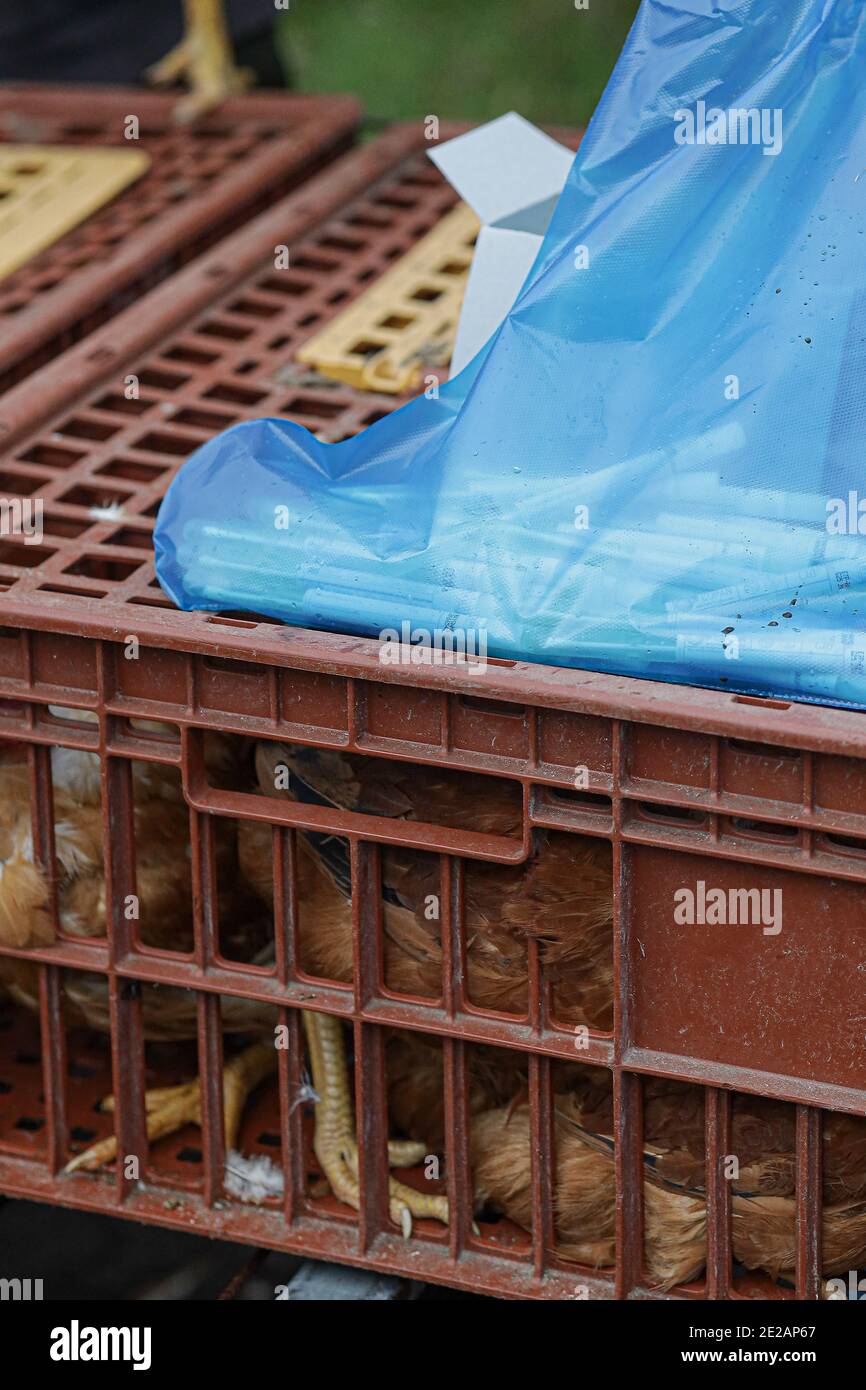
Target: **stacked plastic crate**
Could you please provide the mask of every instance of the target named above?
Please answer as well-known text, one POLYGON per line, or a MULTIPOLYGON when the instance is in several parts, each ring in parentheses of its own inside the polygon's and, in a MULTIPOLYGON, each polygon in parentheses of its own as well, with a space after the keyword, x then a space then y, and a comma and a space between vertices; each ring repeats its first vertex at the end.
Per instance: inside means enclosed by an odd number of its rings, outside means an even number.
POLYGON ((676 1294, 694 1298, 821 1296, 824 1113, 864 1114, 863 973, 866 895, 866 718, 852 713, 520 663, 490 661, 482 684, 455 665, 383 665, 376 641, 289 629, 248 614, 179 614, 154 580, 150 538, 160 499, 175 469, 204 438, 237 421, 270 414, 292 417, 331 441, 358 431, 401 402, 316 376, 296 360, 299 347, 437 225, 455 198, 425 157, 423 129, 398 128, 335 164, 0 400, 3 492, 43 502, 41 542, 5 537, 0 550, 0 741, 29 756, 35 844, 56 881, 50 750, 86 749, 100 756, 110 934, 87 942, 58 933, 53 944, 25 953, 41 967, 39 1024, 14 1009, 0 1038, 0 1190, 331 1258, 488 1292, 534 1298, 653 1296, 644 1237, 649 1151, 643 1140, 646 1077, 670 1078, 702 1087, 704 1177, 688 1189, 705 1211, 706 1274, 676 1294), (601 838, 611 844, 613 1026, 607 1033, 563 1024, 538 945, 529 944, 525 1006, 516 1014, 478 1006, 468 978, 464 878, 468 864, 525 864, 540 834, 601 838), (204 765, 203 736, 214 729, 235 740, 259 738, 438 768, 512 786, 523 810, 519 834, 501 837, 230 792, 211 780, 204 765), (419 1221, 408 1241, 388 1219, 386 1030, 397 1027, 441 1042, 449 1227, 419 1221), (122 908, 136 881, 130 771, 145 762, 178 768, 190 813, 195 916, 192 953, 146 949, 122 908), (744 1094, 787 1104, 794 1139, 793 1277, 781 1285, 745 1273, 732 1259, 731 1133, 744 1094), (554 1069, 563 1062, 601 1069, 613 1091, 609 1157, 615 1193, 615 1257, 596 1269, 566 1259, 558 1246, 561 1199, 554 1069), (469 1073, 481 1045, 527 1058, 532 1216, 525 1227, 473 1214, 469 1073), (276 1084, 259 1092, 244 1121, 239 1147, 281 1164, 284 1194, 251 1207, 225 1192, 220 1011, 237 998, 272 1003, 288 1034, 276 1084), (353 1035, 361 1200, 358 1214, 320 1189, 306 1119, 301 1009, 341 1017, 353 1035), (402 846, 438 857, 443 973, 437 997, 400 996, 386 981, 380 903, 382 846, 402 846), (196 992, 203 1128, 147 1148, 142 1094, 162 1077, 142 1034, 145 993, 171 985, 196 992), (223 949, 213 837, 215 817, 273 826, 273 964, 245 967, 223 949), (296 837, 313 829, 341 840, 350 869, 356 968, 351 985, 310 975, 301 962, 296 837), (784 929, 675 920, 680 891, 749 895, 757 887, 784 900, 784 929), (111 1009, 111 1054, 66 1031, 61 1005, 68 970, 107 976, 111 1009), (140 1173, 61 1175, 69 1155, 113 1129, 140 1173), (96 1114, 94 1101, 113 1090, 114 1115, 96 1114), (275 268, 278 248, 290 247, 288 268, 275 268))

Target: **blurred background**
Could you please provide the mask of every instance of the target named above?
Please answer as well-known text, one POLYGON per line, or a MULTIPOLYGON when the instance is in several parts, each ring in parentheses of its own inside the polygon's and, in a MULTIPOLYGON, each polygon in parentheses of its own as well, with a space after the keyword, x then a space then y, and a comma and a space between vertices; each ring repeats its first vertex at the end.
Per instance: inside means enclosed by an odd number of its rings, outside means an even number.
MULTIPOLYGON (((581 126, 589 119, 616 60, 638 6, 638 0, 586 0, 589 8, 577 9, 573 0, 410 0, 278 0, 231 0, 223 0, 239 66, 252 69, 259 86, 287 85, 303 91, 338 91, 355 95, 365 106, 373 128, 387 121, 427 116, 482 121, 512 109, 537 122, 581 126)), ((178 44, 192 16, 209 12, 208 0, 27 0, 0 0, 0 81, 132 83, 143 80, 143 71, 178 44)))
POLYGON ((577 11, 573 0, 440 0, 428 4, 423 0, 351 0, 291 0, 291 11, 280 16, 277 27, 278 51, 296 85, 307 90, 341 90, 358 96, 372 120, 408 119, 434 113, 440 117, 481 121, 514 109, 537 123, 585 125, 600 97, 638 8, 638 0, 589 0, 589 9, 577 11))

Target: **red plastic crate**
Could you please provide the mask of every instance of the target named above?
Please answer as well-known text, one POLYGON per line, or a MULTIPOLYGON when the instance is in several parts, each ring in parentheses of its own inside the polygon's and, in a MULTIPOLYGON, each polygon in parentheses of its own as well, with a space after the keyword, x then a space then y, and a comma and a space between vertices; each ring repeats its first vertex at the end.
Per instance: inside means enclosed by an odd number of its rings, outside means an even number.
POLYGON ((352 98, 256 93, 228 100, 219 110, 189 126, 178 126, 172 118, 177 96, 113 87, 0 85, 0 142, 12 143, 132 148, 147 152, 152 162, 146 174, 118 197, 0 283, 0 391, 61 352, 347 148, 360 121, 360 108, 352 98), (131 112, 140 119, 140 138, 132 144, 125 137, 125 119, 131 112))
MULTIPOLYGON (((2 487, 44 499, 46 536, 41 549, 7 539, 0 553, 0 747, 29 750, 36 829, 49 821, 51 746, 90 748, 102 757, 106 855, 119 893, 129 852, 127 770, 131 759, 174 765, 182 772, 200 889, 193 956, 160 958, 142 949, 117 914, 109 940, 87 945, 66 938, 27 956, 42 963, 42 1102, 19 1080, 43 1123, 22 1135, 0 1128, 0 1190, 384 1269, 482 1291, 529 1298, 653 1296, 644 1274, 643 1092, 647 1076, 678 1078, 704 1087, 708 1272, 678 1297, 820 1296, 823 1112, 866 1115, 866 715, 518 662, 492 661, 481 680, 453 666, 382 666, 377 642, 288 628, 250 615, 179 614, 154 580, 149 540, 160 497, 182 457, 217 428, 258 414, 286 414, 339 439, 400 403, 298 375, 295 346, 433 224, 454 198, 424 155, 421 133, 401 127, 344 159, 5 398, 0 418, 7 442, 2 487), (341 750, 512 783, 524 809, 516 841, 426 826, 424 848, 441 858, 445 967, 440 1000, 395 997, 383 978, 375 884, 381 846, 417 843, 404 820, 334 812, 325 827, 350 845, 357 961, 353 986, 310 977, 298 966, 297 917, 285 876, 297 834, 313 826, 308 807, 230 793, 210 784, 201 767, 202 730, 341 750), (568 1263, 553 1249, 554 1131, 552 1067, 576 1056, 573 1030, 558 1023, 537 947, 528 952, 526 1009, 520 1015, 474 1008, 463 968, 467 949, 459 883, 468 862, 518 863, 543 829, 612 844, 613 1033, 591 1032, 578 1061, 605 1069, 613 1085, 617 1249, 615 1269, 598 1272, 568 1263), (124 1153, 139 1152, 143 1077, 140 988, 170 983, 195 990, 199 1009, 199 1056, 212 1106, 198 1156, 186 1169, 177 1149, 152 1153, 145 1188, 107 1177, 60 1178, 72 1124, 83 1126, 96 1094, 115 1088, 124 1153), (451 1229, 423 1226, 408 1243, 390 1226, 384 1205, 384 1029, 392 1026, 442 1040, 451 1229), (283 1209, 246 1207, 224 1199, 218 1110, 219 996, 273 1001, 294 1040, 279 1086, 244 1125, 245 1149, 278 1134, 288 1181, 283 1209), (718 1162, 729 1150, 738 1094, 768 1097, 792 1105, 796 1290, 731 1267, 731 1194, 718 1162), (466 1060, 481 1043, 527 1056, 533 1163, 531 1233, 508 1224, 471 1229, 466 1060), (307 1190, 298 1010, 333 1012, 352 1025, 366 1197, 359 1215, 307 1190), (212 825, 225 816, 273 824, 277 857, 276 964, 254 974, 221 955, 213 907, 212 825), (67 1039, 58 1013, 64 969, 106 973, 112 995, 112 1066, 74 1094, 66 1060, 95 1045, 67 1039), (721 889, 782 888, 785 926, 777 937, 756 927, 675 929, 673 893, 700 881, 721 889), (290 287, 273 274, 273 245, 291 247, 290 287), (57 720, 49 705, 92 711, 99 725, 57 720), (124 403, 117 386, 129 372, 140 377, 141 399, 124 403), (89 507, 119 502, 123 517, 94 519, 89 507), (158 720, 171 734, 156 739, 129 721, 158 720), (139 660, 123 660, 122 645, 131 633, 141 642, 139 660)), ((31 1025, 18 1016, 0 1036, 0 1079, 14 1052, 3 1039, 31 1025)))

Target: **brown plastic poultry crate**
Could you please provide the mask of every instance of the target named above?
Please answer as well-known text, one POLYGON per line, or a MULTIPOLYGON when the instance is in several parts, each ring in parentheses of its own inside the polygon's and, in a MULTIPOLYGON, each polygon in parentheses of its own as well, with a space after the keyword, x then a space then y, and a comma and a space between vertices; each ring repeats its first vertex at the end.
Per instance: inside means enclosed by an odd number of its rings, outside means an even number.
POLYGON ((38 951, 1 953, 40 962, 41 1018, 14 1009, 0 1020, 0 1191, 310 1254, 508 1297, 657 1297, 645 1274, 644 1092, 649 1077, 677 1079, 703 1087, 707 1274, 668 1293, 681 1299, 822 1296, 822 1134, 827 1112, 866 1115, 866 715, 518 662, 492 661, 480 679, 455 666, 381 665, 377 642, 285 627, 250 615, 179 614, 162 594, 152 572, 151 531, 161 495, 182 458, 216 429, 259 414, 287 414, 334 440, 356 431, 399 403, 298 374, 295 346, 427 231, 453 202, 415 129, 399 128, 342 160, 10 394, 0 407, 3 494, 44 501, 43 543, 3 538, 0 564, 0 754, 30 759, 34 840, 43 863, 53 867, 52 748, 90 749, 101 758, 105 854, 112 925, 107 941, 62 937, 38 951), (463 883, 468 864, 519 864, 543 831, 612 845, 613 1028, 582 1037, 560 1022, 538 946, 528 947, 526 1005, 518 1014, 477 1007, 468 978, 463 883), (202 761, 202 734, 211 729, 508 781, 523 807, 516 839, 234 794, 211 784, 202 761), (587 1269, 556 1250, 557 1145, 552 1073, 565 1060, 600 1069, 612 1086, 617 1255, 613 1268, 587 1269), (422 1221, 407 1242, 389 1222, 386 1198, 386 1029, 441 1039, 450 1228, 422 1221), (179 768, 190 813, 196 947, 188 957, 143 949, 120 908, 133 871, 129 768, 133 761, 179 768), (723 1168, 739 1103, 749 1095, 780 1101, 790 1118, 794 1188, 789 1205, 796 1274, 785 1285, 745 1271, 731 1259, 735 1203, 723 1168), (480 1044, 527 1057, 532 1176, 529 1229, 471 1216, 467 1067, 480 1044), (220 1103, 221 1009, 229 999, 272 1001, 293 1042, 280 1056, 280 1083, 255 1101, 243 1124, 241 1149, 283 1156, 284 1200, 255 1208, 226 1197, 220 1103), (363 1199, 358 1215, 311 1187, 299 1010, 332 1012, 352 1027, 363 1199), (384 979, 378 871, 386 846, 419 846, 439 858, 444 966, 439 998, 397 996, 384 979), (275 964, 244 968, 221 950, 212 830, 221 816, 273 825, 275 964), (146 1149, 141 1093, 181 1064, 147 1056, 141 1029, 142 993, 171 984, 196 992, 205 1126, 146 1149), (322 830, 345 842, 351 874, 356 956, 352 986, 308 975, 298 956, 297 835, 322 830), (726 890, 781 889, 785 927, 774 936, 757 927, 674 926, 673 893, 701 881, 726 890), (60 1007, 66 971, 103 973, 110 986, 111 1046, 66 1032, 60 1007), (114 1089, 121 1152, 143 1156, 145 1179, 60 1173, 68 1156, 112 1124, 93 1104, 114 1089), (273 245, 291 246, 290 270, 274 274, 273 245), (126 400, 122 384, 133 374, 140 397, 126 400), (137 659, 124 658, 131 636, 140 644, 137 659))
POLYGON ((255 93, 229 100, 216 112, 188 127, 175 124, 172 113, 178 97, 138 89, 0 85, 0 142, 140 150, 150 157, 150 168, 137 183, 0 283, 0 392, 51 359, 283 194, 351 144, 361 111, 353 98, 255 93), (132 113, 140 120, 138 140, 127 140, 125 120, 132 113))

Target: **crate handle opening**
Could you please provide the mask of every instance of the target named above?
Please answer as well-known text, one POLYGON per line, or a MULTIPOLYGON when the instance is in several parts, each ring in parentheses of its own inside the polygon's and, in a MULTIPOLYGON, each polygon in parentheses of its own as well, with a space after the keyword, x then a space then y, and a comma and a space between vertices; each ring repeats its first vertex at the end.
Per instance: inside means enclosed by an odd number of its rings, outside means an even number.
POLYGON ((740 817, 731 817, 730 826, 736 833, 758 838, 778 840, 792 840, 797 838, 800 830, 795 826, 740 817))
POLYGON ((734 702, 771 709, 787 710, 791 708, 790 702, 761 697, 756 697, 736 694, 732 698, 734 702))
POLYGON ((706 813, 701 810, 672 805, 642 802, 638 804, 638 812, 643 818, 663 823, 687 824, 699 827, 705 826, 707 818, 706 813))
POLYGON ((184 728, 181 733, 181 763, 183 792, 186 803, 194 810, 239 820, 250 820, 322 834, 332 834, 355 840, 505 864, 525 863, 532 851, 532 838, 524 819, 523 838, 453 828, 448 826, 342 809, 333 805, 271 797, 263 793, 218 789, 208 782, 204 758, 203 729, 184 728))
POLYGON ((606 794, 572 788, 552 787, 547 787, 543 789, 552 800, 574 806, 584 811, 592 811, 604 814, 610 814, 612 810, 612 798, 606 794))
POLYGON ((501 702, 495 700, 473 695, 462 694, 458 696, 461 706, 498 716, 519 719, 524 719, 526 715, 526 705, 518 705, 501 702))
POLYGON ((861 839, 856 837, 839 834, 827 833, 821 837, 824 844, 833 850, 860 857, 866 857, 866 839, 861 839))
POLYGON ((253 629, 258 625, 254 622, 214 615, 210 615, 206 618, 206 622, 211 624, 244 629, 253 629))
POLYGON ((783 758, 793 760, 799 760, 802 755, 802 750, 793 748, 749 741, 732 737, 728 742, 728 746, 737 751, 768 758, 776 759, 783 758))

